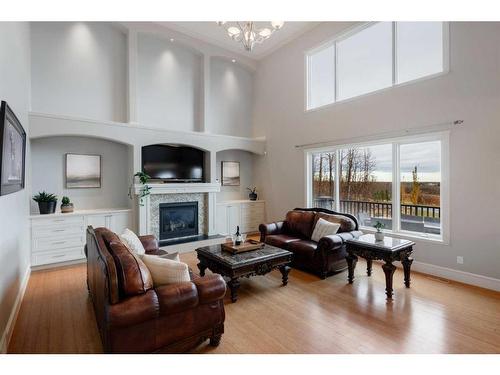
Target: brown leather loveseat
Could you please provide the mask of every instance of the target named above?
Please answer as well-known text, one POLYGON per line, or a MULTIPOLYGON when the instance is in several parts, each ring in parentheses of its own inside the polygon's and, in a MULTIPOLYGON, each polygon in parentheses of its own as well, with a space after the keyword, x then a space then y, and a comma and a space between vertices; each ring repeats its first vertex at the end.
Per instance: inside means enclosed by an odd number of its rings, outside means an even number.
MULTIPOLYGON (((108 353, 180 352, 186 350, 208 338, 212 347, 219 344, 224 328, 225 314, 223 300, 226 290, 226 284, 220 275, 211 275, 188 282, 166 285, 154 288, 150 272, 143 264, 138 263, 136 259, 122 243, 116 234, 105 228, 96 228, 88 227, 85 251, 87 256, 87 283, 104 349, 108 353)), ((148 254, 157 254, 161 252, 154 236, 141 236, 140 239, 148 254)))
POLYGON ((352 238, 356 238, 363 234, 359 230, 357 219, 352 215, 319 208, 296 208, 287 213, 285 220, 268 224, 261 224, 259 228, 261 235, 261 241, 273 246, 285 249, 293 253, 292 262, 292 267, 304 270, 318 275, 323 279, 330 275, 347 269, 345 240, 352 238), (321 238, 319 242, 313 242, 311 238, 315 225, 319 218, 341 224, 337 234, 321 238))

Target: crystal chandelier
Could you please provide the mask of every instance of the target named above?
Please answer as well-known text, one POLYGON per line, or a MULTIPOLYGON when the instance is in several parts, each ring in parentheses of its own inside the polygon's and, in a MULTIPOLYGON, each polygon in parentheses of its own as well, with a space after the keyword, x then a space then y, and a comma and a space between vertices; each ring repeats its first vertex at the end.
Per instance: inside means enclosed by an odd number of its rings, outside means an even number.
POLYGON ((279 21, 270 22, 270 27, 258 28, 256 27, 254 22, 247 21, 243 22, 233 22, 229 23, 224 21, 221 21, 216 23, 222 27, 224 27, 229 37, 237 42, 241 42, 244 46, 245 50, 251 51, 256 43, 260 44, 266 40, 276 31, 280 30, 283 26, 285 22, 279 21))

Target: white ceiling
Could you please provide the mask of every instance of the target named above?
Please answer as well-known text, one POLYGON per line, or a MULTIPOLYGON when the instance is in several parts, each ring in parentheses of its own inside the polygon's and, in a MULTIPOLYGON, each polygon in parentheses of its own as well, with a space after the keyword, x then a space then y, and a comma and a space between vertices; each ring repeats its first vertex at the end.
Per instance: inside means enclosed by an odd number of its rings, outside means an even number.
MULTIPOLYGON (((319 23, 317 22, 286 22, 282 28, 261 44, 255 44, 253 50, 249 52, 245 51, 243 45, 232 40, 227 34, 223 27, 218 26, 216 22, 161 22, 160 24, 173 30, 190 36, 197 39, 213 44, 251 59, 257 60, 261 59, 295 38, 314 27, 319 23)), ((271 22, 256 22, 256 27, 269 27, 271 22)))

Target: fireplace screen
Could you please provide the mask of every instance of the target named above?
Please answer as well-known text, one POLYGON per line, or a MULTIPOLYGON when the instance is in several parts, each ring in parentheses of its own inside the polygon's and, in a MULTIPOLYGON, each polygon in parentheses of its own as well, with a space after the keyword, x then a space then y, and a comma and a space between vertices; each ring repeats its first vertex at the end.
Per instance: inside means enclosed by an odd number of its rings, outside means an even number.
POLYGON ((168 203, 160 204, 160 225, 159 232, 160 240, 198 235, 198 202, 184 202, 180 203, 168 203))

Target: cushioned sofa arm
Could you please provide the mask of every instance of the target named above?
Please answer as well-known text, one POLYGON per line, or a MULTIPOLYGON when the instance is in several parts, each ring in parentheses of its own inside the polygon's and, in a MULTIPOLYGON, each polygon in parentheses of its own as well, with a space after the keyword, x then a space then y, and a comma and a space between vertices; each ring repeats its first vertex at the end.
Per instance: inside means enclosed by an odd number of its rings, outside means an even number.
POLYGON ((193 282, 196 286, 198 292, 199 304, 209 303, 221 299, 225 296, 226 290, 226 284, 223 278, 217 274, 212 275, 208 275, 204 277, 196 278, 193 282))
POLYGON ((182 283, 171 284, 160 286, 155 289, 158 298, 160 309, 160 315, 164 316, 192 309, 198 305, 199 301, 197 288, 193 282, 180 282, 182 283))
POLYGON ((336 235, 331 235, 323 237, 322 237, 318 243, 318 248, 327 250, 330 249, 334 249, 342 246, 343 242, 343 240, 340 236, 335 234, 336 235))
POLYGON ((261 242, 264 242, 266 236, 268 235, 272 235, 281 234, 284 222, 282 221, 278 221, 280 222, 276 222, 265 224, 260 224, 259 226, 259 230, 261 234, 261 242))
POLYGON ((147 254, 155 254, 159 251, 159 247, 158 242, 155 236, 153 235, 142 235, 144 236, 139 236, 139 238, 144 247, 147 254))

